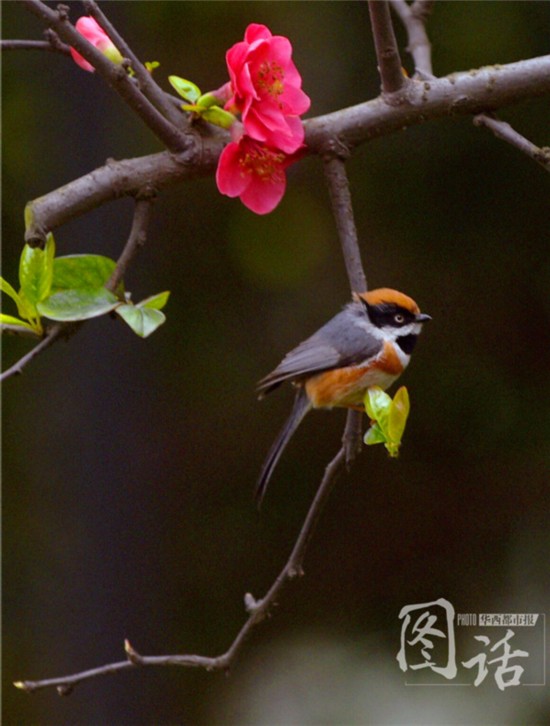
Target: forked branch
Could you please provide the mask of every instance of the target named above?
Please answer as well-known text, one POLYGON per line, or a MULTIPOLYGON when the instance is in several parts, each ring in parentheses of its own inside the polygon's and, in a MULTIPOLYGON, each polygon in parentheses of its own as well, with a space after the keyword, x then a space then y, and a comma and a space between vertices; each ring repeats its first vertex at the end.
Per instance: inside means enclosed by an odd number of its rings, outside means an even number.
MULTIPOLYGON (((430 0, 416 0, 411 6, 404 0, 391 0, 393 9, 399 16, 407 32, 409 42, 407 48, 413 58, 417 75, 421 78, 431 82, 437 78, 432 74, 431 54, 431 46, 425 25, 426 20, 431 10, 432 4, 430 0)), ((473 122, 475 126, 482 126, 492 131, 496 137, 510 144, 535 161, 548 171, 550 171, 550 148, 544 148, 538 147, 515 130, 510 124, 499 119, 492 113, 479 113, 474 117, 473 122)))

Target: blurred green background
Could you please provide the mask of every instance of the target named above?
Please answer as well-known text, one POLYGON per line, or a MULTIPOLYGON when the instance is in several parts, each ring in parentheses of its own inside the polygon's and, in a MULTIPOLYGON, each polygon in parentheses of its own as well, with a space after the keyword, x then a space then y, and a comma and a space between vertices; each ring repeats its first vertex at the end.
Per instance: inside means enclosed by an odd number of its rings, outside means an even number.
MULTIPOLYGON (((136 300, 169 288, 168 323, 144 342, 121 323, 107 318, 89 322, 77 336, 48 350, 3 390, 3 660, 4 724, 334 724, 549 723, 549 689, 523 686, 500 693, 491 674, 480 688, 408 688, 396 662, 403 605, 446 597, 459 612, 549 612, 548 464, 548 308, 549 178, 541 168, 464 117, 430 123, 363 145, 348 164, 368 285, 402 288, 433 316, 404 378, 413 404, 401 459, 390 460, 380 446, 366 450, 335 491, 308 552, 305 577, 287 590, 273 618, 255 631, 230 676, 180 669, 145 669, 87 682, 63 700, 52 690, 29 696, 13 689, 12 680, 53 677, 123 659, 124 637, 140 652, 221 654, 244 622, 243 594, 263 595, 288 556, 327 462, 338 449, 345 416, 341 411, 308 416, 278 467, 260 516, 251 495, 264 456, 289 410, 293 393, 283 389, 259 404, 253 386, 287 351, 333 315, 350 296, 319 160, 308 157, 290 171, 287 195, 275 213, 261 218, 219 194, 211 177, 162 192, 146 246, 125 279, 136 300)), ((224 53, 254 21, 290 38, 314 116, 375 97, 379 87, 365 2, 104 2, 101 6, 141 58, 162 63, 155 76, 167 91, 169 73, 189 78, 206 90, 226 81, 224 53)), ((3 276, 15 283, 23 235, 23 205, 114 158, 127 158, 161 150, 158 143, 108 87, 61 55, 9 51, 3 60, 3 276)), ((429 26, 437 75, 549 53, 550 2, 438 2, 429 26)), ((94 252, 117 257, 129 231, 133 203, 124 198, 54 231, 59 253, 94 252)), ((500 115, 538 145, 549 145, 549 97, 505 109, 500 115)), ((42 25, 17 2, 2 3, 3 38, 41 38, 42 25)), ((4 368, 29 349, 28 341, 4 340, 4 368)), ((72 21, 84 13, 80 3, 70 3, 72 21)))

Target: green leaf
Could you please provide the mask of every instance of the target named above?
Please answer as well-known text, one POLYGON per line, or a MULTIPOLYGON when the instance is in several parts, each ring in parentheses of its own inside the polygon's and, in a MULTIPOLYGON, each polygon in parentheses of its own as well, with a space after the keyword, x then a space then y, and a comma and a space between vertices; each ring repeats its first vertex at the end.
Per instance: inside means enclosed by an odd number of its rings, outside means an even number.
POLYGON ((365 397, 365 406, 367 413, 371 419, 371 427, 367 432, 364 438, 366 444, 384 443, 386 449, 391 457, 397 457, 410 408, 410 402, 407 389, 403 386, 397 391, 393 399, 378 387, 369 388, 365 397))
POLYGON ((375 423, 368 429, 364 437, 364 443, 368 445, 372 445, 386 442, 386 438, 382 431, 377 423, 375 423))
POLYGON ((39 314, 37 308, 35 304, 28 300, 23 290, 20 290, 19 294, 18 311, 19 315, 24 319, 34 321, 39 319, 39 314))
POLYGON ((17 326, 29 329, 38 334, 40 331, 34 326, 20 319, 6 314, 0 313, 0 324, 10 325, 17 326))
POLYGON ((389 412, 388 423, 388 436, 391 441, 400 444, 405 428, 410 409, 410 402, 408 392, 405 386, 401 386, 394 396, 389 412))
POLYGON ((161 293, 151 296, 137 303, 137 307, 160 310, 165 306, 167 302, 170 295, 170 291, 166 291, 161 293))
POLYGON ((54 260, 52 289, 56 292, 63 290, 94 290, 104 286, 111 276, 116 266, 115 261, 105 256, 89 254, 77 254, 59 257, 54 260))
POLYGON ((197 100, 197 106, 204 108, 208 108, 214 106, 219 106, 221 100, 215 94, 211 92, 207 92, 201 96, 197 100))
POLYGON ((180 96, 191 103, 195 104, 202 94, 199 88, 192 82, 174 75, 172 75, 167 78, 172 86, 180 96))
POLYGON ((202 118, 211 123, 223 128, 228 129, 232 126, 235 121, 235 116, 231 113, 218 106, 212 106, 210 107, 199 111, 202 118))
POLYGON ((383 429, 388 416, 391 403, 391 397, 387 394, 378 386, 373 386, 368 389, 365 399, 365 408, 370 418, 380 423, 383 429))
POLYGON ((155 69, 159 67, 160 67, 160 62, 156 61, 151 61, 153 62, 146 61, 144 65, 148 72, 152 74, 155 69))
POLYGON ((21 300, 20 296, 15 290, 4 278, 0 277, 0 290, 5 293, 14 300, 18 307, 19 307, 21 300))
POLYGON ((103 287, 95 289, 70 289, 57 292, 37 305, 40 314, 57 321, 76 321, 88 319, 108 313, 120 304, 119 299, 112 293, 103 287))
POLYGON ((157 309, 135 305, 128 304, 124 304, 117 307, 116 312, 130 327, 136 334, 143 338, 147 337, 151 334, 161 325, 165 322, 166 318, 164 314, 157 309))
POLYGON ((43 250, 37 247, 30 247, 27 243, 24 247, 20 258, 19 275, 21 290, 27 301, 34 305, 47 297, 50 293, 53 275, 53 263, 55 252, 55 244, 53 234, 49 233, 43 250))

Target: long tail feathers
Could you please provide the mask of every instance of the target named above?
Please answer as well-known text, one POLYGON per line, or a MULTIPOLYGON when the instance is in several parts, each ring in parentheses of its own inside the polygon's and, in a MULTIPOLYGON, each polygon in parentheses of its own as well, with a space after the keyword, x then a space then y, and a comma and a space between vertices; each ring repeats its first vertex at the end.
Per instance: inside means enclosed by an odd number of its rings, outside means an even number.
POLYGON ((292 411, 273 444, 265 461, 258 481, 255 496, 259 508, 260 507, 268 484, 277 463, 284 449, 306 414, 310 409, 311 405, 307 396, 304 390, 301 387, 297 392, 292 411))

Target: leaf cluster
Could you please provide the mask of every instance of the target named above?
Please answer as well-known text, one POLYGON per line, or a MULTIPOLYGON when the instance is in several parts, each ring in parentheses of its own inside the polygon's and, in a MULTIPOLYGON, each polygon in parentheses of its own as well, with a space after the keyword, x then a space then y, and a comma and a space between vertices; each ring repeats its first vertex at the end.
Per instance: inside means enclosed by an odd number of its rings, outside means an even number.
POLYGON ((42 317, 55 321, 64 322, 82 321, 113 312, 123 319, 138 336, 145 338, 165 322, 165 315, 161 311, 167 302, 170 292, 163 292, 147 298, 136 304, 132 303, 130 293, 126 292, 121 282, 114 292, 105 287, 116 269, 116 262, 108 257, 92 254, 79 254, 55 257, 55 243, 53 234, 49 232, 44 248, 24 246, 20 259, 18 291, 4 279, 0 277, 0 289, 15 301, 20 318, 6 314, 0 314, 0 324, 28 330, 40 337, 44 331, 42 317))
POLYGON ((378 386, 374 386, 369 388, 365 397, 365 408, 371 420, 371 426, 365 434, 364 443, 368 445, 383 443, 391 457, 397 458, 410 409, 410 402, 407 388, 403 386, 398 389, 393 399, 378 386))

